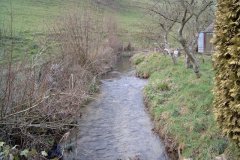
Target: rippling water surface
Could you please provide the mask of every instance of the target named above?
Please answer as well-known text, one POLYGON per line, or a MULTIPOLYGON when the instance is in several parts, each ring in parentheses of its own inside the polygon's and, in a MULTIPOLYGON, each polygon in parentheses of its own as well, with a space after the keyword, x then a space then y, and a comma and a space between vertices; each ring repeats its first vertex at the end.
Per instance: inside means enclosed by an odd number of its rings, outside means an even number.
POLYGON ((109 74, 102 80, 101 93, 95 100, 82 110, 83 115, 79 122, 80 128, 77 134, 70 139, 68 143, 72 145, 72 152, 65 155, 65 159, 80 160, 126 160, 130 159, 151 160, 168 160, 163 145, 157 135, 155 135, 152 131, 153 126, 148 114, 145 110, 143 99, 142 90, 147 81, 135 78, 133 71, 130 69, 128 61, 123 59, 123 60, 119 62, 118 69, 109 74))

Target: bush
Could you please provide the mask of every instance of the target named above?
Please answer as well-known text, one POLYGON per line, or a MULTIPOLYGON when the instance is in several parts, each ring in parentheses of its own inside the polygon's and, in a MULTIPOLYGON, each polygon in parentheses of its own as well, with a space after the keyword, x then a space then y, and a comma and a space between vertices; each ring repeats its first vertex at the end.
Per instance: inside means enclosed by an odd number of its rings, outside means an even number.
POLYGON ((216 51, 213 56, 214 66, 216 73, 215 79, 214 96, 214 101, 215 115, 220 126, 223 132, 227 135, 240 146, 240 83, 240 64, 239 59, 240 47, 240 34, 239 30, 240 26, 240 4, 238 0, 218 0, 218 7, 217 5, 215 32, 214 43, 216 46, 216 51))
MULTIPOLYGON (((49 148, 54 141, 58 143, 64 133, 73 127, 77 127, 76 122, 80 115, 81 106, 85 104, 91 97, 93 93, 98 91, 98 77, 114 64, 116 55, 108 42, 110 38, 108 30, 104 26, 105 23, 94 13, 86 12, 82 15, 76 14, 64 15, 59 23, 57 21, 52 33, 45 39, 41 40, 43 41, 39 47, 34 46, 35 52, 32 56, 16 62, 8 55, 12 55, 11 49, 6 49, 6 63, 0 63, 0 139, 8 144, 18 145, 22 148, 30 148, 34 147, 38 151, 43 148, 49 148), (52 52, 55 52, 51 56, 47 54, 49 51, 49 46, 53 46, 52 52)), ((14 48, 15 43, 11 43, 10 47, 14 48)))

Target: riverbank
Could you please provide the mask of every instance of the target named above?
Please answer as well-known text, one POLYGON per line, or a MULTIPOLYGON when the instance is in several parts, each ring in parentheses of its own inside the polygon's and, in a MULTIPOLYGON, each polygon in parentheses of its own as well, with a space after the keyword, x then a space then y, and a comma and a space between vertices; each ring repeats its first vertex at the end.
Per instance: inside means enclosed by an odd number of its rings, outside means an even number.
POLYGON ((79 128, 79 132, 72 132, 71 135, 65 143, 66 146, 71 146, 71 152, 66 152, 63 159, 82 159, 87 160, 100 159, 109 160, 118 159, 127 160, 131 159, 152 160, 167 160, 165 149, 158 136, 152 132, 153 125, 149 116, 145 111, 142 90, 147 81, 142 79, 136 78, 129 62, 129 57, 121 57, 118 61, 113 71, 108 73, 101 81, 100 93, 93 101, 81 110, 83 116, 78 120, 79 128))
POLYGON ((145 101, 155 124, 155 130, 162 138, 167 150, 171 155, 175 155, 175 159, 193 158, 194 159, 214 159, 219 155, 227 157, 232 160, 237 160, 237 149, 229 142, 227 138, 222 135, 215 121, 212 109, 212 104, 213 96, 211 90, 212 90, 214 73, 212 69, 211 57, 200 57, 201 67, 201 72, 202 76, 200 79, 196 79, 191 69, 185 69, 183 60, 181 57, 177 65, 173 65, 170 57, 166 57, 158 53, 154 53, 152 54, 138 54, 133 57, 132 60, 136 67, 136 75, 143 78, 149 78, 149 84, 144 88, 145 101))

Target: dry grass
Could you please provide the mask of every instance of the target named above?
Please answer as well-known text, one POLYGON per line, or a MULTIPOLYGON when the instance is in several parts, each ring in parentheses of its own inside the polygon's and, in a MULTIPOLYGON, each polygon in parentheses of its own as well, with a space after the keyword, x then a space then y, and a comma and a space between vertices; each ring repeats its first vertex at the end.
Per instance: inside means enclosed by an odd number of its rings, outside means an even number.
MULTIPOLYGON (((27 57, 20 61, 14 62, 11 56, 5 57, 7 63, 1 63, 0 93, 0 139, 12 145, 19 145, 23 147, 34 147, 38 149, 51 146, 53 141, 59 141, 61 136, 71 128, 77 126, 76 121, 81 115, 81 107, 91 98, 91 94, 96 90, 92 89, 96 87, 98 76, 108 70, 112 67, 117 56, 116 52, 119 46, 116 31, 112 25, 107 23, 107 20, 96 14, 86 10, 83 15, 72 13, 68 15, 64 15, 51 30, 48 39, 43 40, 42 45, 36 54, 31 58, 27 57), (54 44, 54 51, 59 53, 54 54, 51 58, 45 54, 49 46, 54 44), (111 38, 116 40, 114 45, 109 43, 111 38)), ((10 48, 6 49, 6 55, 11 55, 14 44, 13 42, 10 48)))

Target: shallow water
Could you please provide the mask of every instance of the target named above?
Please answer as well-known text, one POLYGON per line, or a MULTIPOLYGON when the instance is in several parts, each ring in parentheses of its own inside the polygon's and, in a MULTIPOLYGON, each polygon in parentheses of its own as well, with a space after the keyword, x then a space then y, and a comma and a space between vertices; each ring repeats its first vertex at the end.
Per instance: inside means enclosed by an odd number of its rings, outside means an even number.
POLYGON ((101 94, 95 98, 97 99, 82 110, 82 117, 79 121, 80 129, 77 134, 69 140, 69 144, 72 145, 72 152, 65 154, 65 159, 80 160, 125 160, 129 159, 152 160, 168 160, 163 145, 157 135, 155 135, 152 131, 153 126, 148 114, 145 110, 143 99, 142 90, 147 81, 139 79, 134 76, 134 71, 129 66, 128 60, 124 59, 118 63, 117 69, 103 78, 101 88, 101 94))

